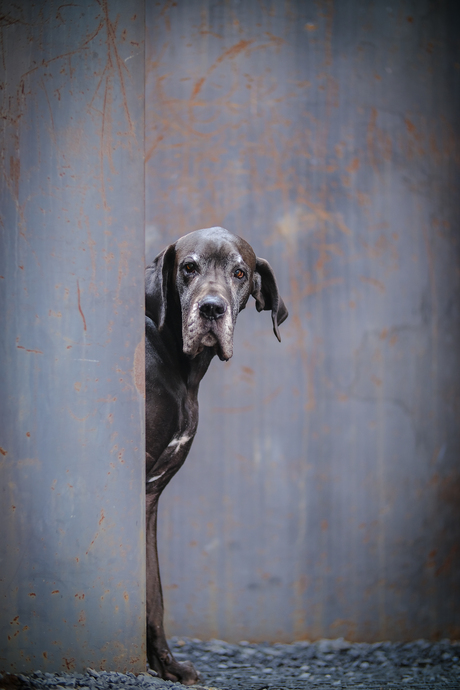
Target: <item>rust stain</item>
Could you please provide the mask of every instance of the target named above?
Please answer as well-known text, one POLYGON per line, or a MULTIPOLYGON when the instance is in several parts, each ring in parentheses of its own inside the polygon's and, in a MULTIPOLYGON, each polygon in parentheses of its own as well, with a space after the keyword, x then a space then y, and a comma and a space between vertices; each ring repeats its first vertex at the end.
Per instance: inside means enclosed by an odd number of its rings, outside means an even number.
POLYGON ((325 210, 321 205, 312 203, 304 198, 304 203, 310 208, 311 208, 320 220, 329 222, 337 226, 340 231, 346 235, 351 236, 352 234, 351 229, 347 227, 341 218, 341 215, 338 213, 331 213, 325 210))
POLYGON ((50 132, 51 138, 56 148, 58 144, 56 134, 56 130, 53 116, 53 112, 46 87, 42 77, 38 82, 44 93, 47 102, 49 113, 49 120, 51 125, 50 132))
MULTIPOLYGON (((26 351, 24 352, 39 354, 43 354, 43 352, 37 349, 29 349, 21 345, 17 344, 16 345, 17 349, 20 349, 26 351)), ((16 338, 16 343, 20 342, 19 341, 19 337, 16 338)))
MULTIPOLYGON (((343 278, 334 278, 327 280, 323 280, 316 283, 311 283, 307 275, 307 283, 306 287, 302 290, 298 290, 298 298, 301 299, 305 297, 320 293, 326 289, 338 285, 343 284, 343 278)), ((316 264, 316 269, 321 270, 322 266, 320 260, 316 264)))
MULTIPOLYGON (((204 74, 200 76, 193 84, 190 95, 186 98, 173 98, 165 94, 164 83, 169 75, 160 74, 154 79, 155 89, 155 116, 151 134, 147 143, 145 160, 149 160, 157 148, 169 148, 185 145, 184 153, 186 157, 196 139, 200 139, 200 149, 195 157, 196 161, 205 159, 216 161, 223 147, 223 138, 228 134, 228 125, 224 114, 240 112, 241 106, 237 101, 233 102, 230 97, 238 92, 238 81, 235 77, 226 87, 226 93, 220 92, 217 98, 199 100, 199 95, 205 82, 226 59, 231 60, 246 50, 246 57, 253 51, 275 47, 277 50, 284 39, 266 33, 269 41, 257 45, 255 40, 240 41, 223 52, 204 74), (195 108, 207 107, 211 104, 216 109, 214 115, 205 121, 208 125, 212 122, 223 122, 211 131, 202 131, 198 126, 202 122, 196 120, 194 113, 195 108), (170 143, 171 137, 175 139, 179 135, 183 138, 183 143, 170 143), (203 151, 203 144, 208 140, 211 145, 208 151, 203 151), (217 136, 221 136, 221 142, 216 142, 217 136)), ((250 112, 255 108, 261 91, 268 95, 260 79, 255 82, 246 75, 244 79, 249 82, 247 86, 255 87, 256 93, 251 95, 250 112)), ((218 222, 221 218, 220 214, 216 213, 214 203, 202 211, 209 222, 218 222)), ((154 69, 160 66, 159 58, 151 63, 154 69)))
MULTIPOLYGON (((270 244, 281 236, 290 243, 300 235, 316 229, 319 222, 327 222, 336 227, 344 234, 350 236, 352 233, 343 221, 340 213, 329 212, 320 205, 312 202, 306 198, 302 191, 301 203, 292 211, 287 212, 276 225, 276 230, 278 237, 274 234, 268 239, 267 244, 270 244), (303 205, 310 209, 310 213, 301 208, 303 205)), ((324 246, 332 247, 324 243, 324 246)))
POLYGON ((380 152, 377 146, 377 143, 379 139, 380 131, 377 126, 378 111, 374 106, 371 110, 367 131, 366 138, 369 159, 372 167, 375 173, 379 173, 378 165, 380 156, 380 152))
POLYGON ((444 560, 440 567, 434 572, 436 576, 444 575, 451 572, 453 563, 456 556, 459 550, 459 546, 456 544, 451 547, 451 548, 447 556, 444 560))
POLYGON ((377 289, 382 293, 386 293, 386 289, 383 283, 379 280, 363 276, 360 276, 360 280, 364 283, 371 285, 377 289))
POLYGON ((317 245, 317 247, 322 253, 329 252, 337 256, 343 257, 344 253, 342 249, 338 244, 334 243, 323 243, 319 245, 317 245))
POLYGON ((255 405, 251 404, 246 406, 236 407, 214 407, 212 412, 219 413, 228 413, 233 414, 244 413, 249 412, 255 409, 255 405))
POLYGON ((0 448, 0 454, 4 456, 8 455, 7 454, 7 451, 5 450, 1 447, 0 448))
POLYGON ((136 347, 134 355, 134 359, 132 373, 136 389, 143 399, 145 396, 145 338, 143 337, 136 347))
POLYGON ((125 63, 120 57, 118 52, 116 32, 117 28, 117 19, 114 24, 110 19, 108 0, 99 0, 102 6, 103 18, 92 35, 91 40, 105 28, 106 32, 106 63, 101 76, 91 99, 88 105, 88 109, 95 112, 101 117, 100 146, 100 173, 102 202, 105 210, 110 210, 107 203, 104 164, 106 159, 112 173, 115 173, 112 156, 113 146, 112 138, 113 120, 112 108, 113 104, 114 79, 118 76, 119 87, 122 95, 122 106, 128 126, 127 136, 135 137, 134 127, 129 110, 125 84, 125 73, 129 76, 129 71, 125 63), (95 107, 95 102, 101 90, 102 110, 95 107))
POLYGON ((86 551, 86 555, 88 555, 89 552, 97 539, 99 535, 99 532, 96 532, 94 537, 87 549, 86 551))
MULTIPOLYGON (((128 132, 117 132, 117 135, 135 137, 134 125, 131 116, 125 86, 125 82, 130 73, 128 67, 119 55, 117 43, 124 38, 124 34, 117 38, 119 18, 111 21, 109 14, 109 5, 107 0, 99 0, 102 12, 97 15, 95 28, 91 27, 77 47, 73 50, 62 52, 47 59, 41 60, 21 75, 17 91, 18 115, 15 120, 10 115, 10 122, 17 128, 17 121, 22 116, 21 107, 25 97, 32 93, 29 84, 32 79, 44 93, 45 100, 48 104, 50 129, 50 138, 56 144, 56 136, 54 130, 53 111, 45 83, 44 76, 51 77, 50 67, 57 62, 63 63, 59 74, 70 74, 70 88, 72 88, 72 76, 74 71, 71 60, 76 54, 84 61, 87 55, 91 55, 91 44, 105 28, 106 35, 106 63, 103 69, 100 82, 92 99, 88 105, 88 109, 102 116, 102 136, 101 147, 102 157, 108 159, 112 169, 111 155, 113 148, 109 128, 107 122, 114 120, 110 111, 111 97, 107 98, 107 91, 113 90, 114 82, 118 79, 121 96, 121 108, 127 123, 128 132), (107 87, 103 99, 103 109, 94 108, 94 100, 103 83, 107 87), (43 78, 36 74, 38 70, 43 72, 43 78)), ((10 160, 11 178, 8 184, 18 205, 20 162, 15 156, 10 160)), ((24 227, 24 209, 22 204, 19 208, 20 221, 19 226, 19 234, 25 238, 24 227)), ((103 202, 106 209, 104 172, 102 169, 103 202)), ((60 101, 60 88, 55 88, 55 94, 60 101)), ((77 129, 73 126, 73 140, 77 129)), ((59 10, 56 19, 61 20, 59 10)), ((130 42, 135 47, 139 46, 134 42, 130 42)))
POLYGON ((18 460, 17 459, 16 463, 18 467, 39 467, 41 466, 41 462, 36 458, 26 458, 18 460))
POLYGON ((67 408, 68 411, 72 418, 78 421, 83 422, 87 420, 92 413, 91 412, 86 415, 82 418, 81 418, 74 414, 70 408, 67 408))
POLYGON ((356 156, 352 161, 346 168, 347 172, 351 173, 355 172, 359 169, 360 165, 360 161, 356 156))
POLYGON ((197 81, 193 89, 191 96, 191 101, 192 99, 193 101, 200 91, 205 81, 206 77, 203 77, 197 81))
POLYGON ((283 386, 279 385, 274 391, 263 398, 262 402, 264 405, 268 404, 278 396, 282 390, 283 386))
POLYGON ((103 402, 107 403, 114 402, 118 399, 117 398, 116 396, 111 396, 109 393, 105 398, 101 398, 97 399, 97 402, 103 402))
POLYGON ((371 110, 367 131, 366 138, 369 160, 374 171, 379 175, 379 163, 382 161, 391 161, 393 145, 392 138, 390 134, 377 126, 378 112, 374 106, 371 110))
POLYGON ((98 296, 98 292, 96 280, 97 262, 96 242, 93 238, 91 234, 89 224, 89 220, 87 216, 85 216, 85 220, 87 227, 87 241, 90 252, 92 270, 92 274, 91 279, 89 285, 89 292, 93 293, 94 295, 98 296))
POLYGON ((78 309, 82 318, 83 322, 84 331, 88 330, 87 329, 85 316, 84 315, 81 306, 81 297, 79 284, 79 280, 77 278, 77 285, 78 305, 78 309))
POLYGON ((42 354, 43 354, 43 352, 39 350, 33 349, 28 349, 23 346, 17 345, 17 349, 21 349, 29 353, 42 354))
MULTIPOLYGON (((421 157, 425 155, 424 137, 422 132, 426 129, 426 123, 421 122, 419 128, 407 115, 404 119, 404 123, 407 131, 406 150, 406 155, 410 160, 417 156, 421 157)), ((439 151, 437 150, 436 141, 432 136, 427 137, 428 141, 427 142, 439 165, 440 162, 439 157, 439 151)))
POLYGON ((435 474, 432 481, 433 484, 438 485, 439 489, 439 496, 442 502, 456 506, 460 505, 460 478, 457 472, 455 471, 440 479, 438 474, 435 474))
POLYGON ((412 134, 416 133, 416 128, 409 118, 407 118, 404 120, 408 133, 412 134))
POLYGON ((433 337, 435 342, 437 341, 438 331, 437 332, 438 324, 438 295, 435 266, 435 258, 432 243, 432 238, 430 238, 427 226, 424 222, 422 225, 422 229, 426 250, 429 277, 432 300, 433 317, 431 320, 433 337))
POLYGON ((129 242, 125 240, 119 243, 120 250, 118 270, 118 278, 117 289, 115 299, 118 303, 121 303, 120 298, 120 294, 121 286, 123 278, 129 276, 129 260, 131 253, 129 242))
POLYGON ((10 176, 13 186, 14 199, 19 199, 19 192, 20 170, 20 159, 15 157, 11 155, 10 158, 10 176))
POLYGON ((234 58, 249 47, 254 42, 254 38, 250 40, 241 40, 236 44, 224 51, 208 69, 206 75, 197 80, 193 88, 190 98, 191 105, 193 103, 200 92, 202 87, 206 80, 224 60, 234 58))
POLYGON ((172 4, 171 0, 166 1, 163 6, 159 16, 163 17, 165 24, 166 31, 169 32, 171 31, 171 24, 170 19, 166 12, 171 9, 172 4))
POLYGON ((225 51, 224 51, 222 55, 217 58, 215 65, 222 63, 226 59, 232 59, 245 50, 252 44, 253 44, 255 39, 251 39, 249 40, 242 40, 237 43, 225 51))

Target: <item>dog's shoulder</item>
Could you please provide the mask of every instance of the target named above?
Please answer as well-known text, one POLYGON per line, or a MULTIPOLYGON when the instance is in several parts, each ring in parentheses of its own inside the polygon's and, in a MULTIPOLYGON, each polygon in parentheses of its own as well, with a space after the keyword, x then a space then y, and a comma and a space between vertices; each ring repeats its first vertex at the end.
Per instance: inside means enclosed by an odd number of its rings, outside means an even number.
POLYGON ((145 356, 146 388, 147 396, 154 396, 157 391, 162 389, 167 397, 171 395, 175 398, 183 398, 186 394, 186 390, 180 346, 176 341, 173 335, 165 328, 160 331, 154 321, 146 314, 145 321, 145 356))
POLYGON ((173 349, 170 340, 165 332, 160 332, 157 325, 150 316, 146 314, 145 318, 146 358, 146 371, 147 373, 153 369, 160 369, 165 367, 169 369, 174 369, 173 354, 173 349))

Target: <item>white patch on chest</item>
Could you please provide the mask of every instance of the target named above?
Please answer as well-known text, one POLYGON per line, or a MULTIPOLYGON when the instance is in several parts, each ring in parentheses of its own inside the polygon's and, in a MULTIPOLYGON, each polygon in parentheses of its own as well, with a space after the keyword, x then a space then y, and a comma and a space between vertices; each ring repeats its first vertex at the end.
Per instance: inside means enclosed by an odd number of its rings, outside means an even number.
POLYGON ((178 452, 182 446, 186 444, 192 437, 191 435, 184 435, 182 436, 174 439, 168 444, 168 448, 172 448, 175 447, 175 451, 173 452, 178 452))
POLYGON ((164 474, 166 470, 160 474, 156 476, 152 477, 149 480, 148 478, 148 483, 150 483, 162 477, 164 474))

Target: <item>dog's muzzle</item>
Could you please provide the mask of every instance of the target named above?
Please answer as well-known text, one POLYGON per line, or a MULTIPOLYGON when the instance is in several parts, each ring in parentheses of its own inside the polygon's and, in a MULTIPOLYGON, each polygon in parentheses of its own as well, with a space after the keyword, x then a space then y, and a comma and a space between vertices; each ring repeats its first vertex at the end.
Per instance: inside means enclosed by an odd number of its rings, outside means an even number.
POLYGON ((220 294, 206 294, 195 302, 183 320, 183 350, 185 354, 193 358, 202 351, 204 347, 216 347, 216 353, 221 360, 228 360, 233 354, 233 324, 231 304, 220 294))

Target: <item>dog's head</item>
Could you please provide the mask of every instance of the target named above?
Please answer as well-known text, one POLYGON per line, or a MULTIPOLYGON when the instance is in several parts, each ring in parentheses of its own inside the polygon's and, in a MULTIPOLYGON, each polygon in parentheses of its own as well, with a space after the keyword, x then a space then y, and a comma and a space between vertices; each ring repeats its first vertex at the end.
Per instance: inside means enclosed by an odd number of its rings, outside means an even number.
POLYGON ((250 245, 244 240, 219 227, 194 231, 184 236, 161 252, 146 270, 146 310, 161 331, 170 312, 181 314, 183 347, 184 354, 193 358, 206 347, 213 347, 221 360, 229 360, 233 353, 233 333, 237 315, 245 306, 251 294, 255 299, 257 311, 271 310, 274 333, 280 341, 279 326, 287 317, 288 312, 279 294, 273 270, 267 261, 256 257, 250 245))

